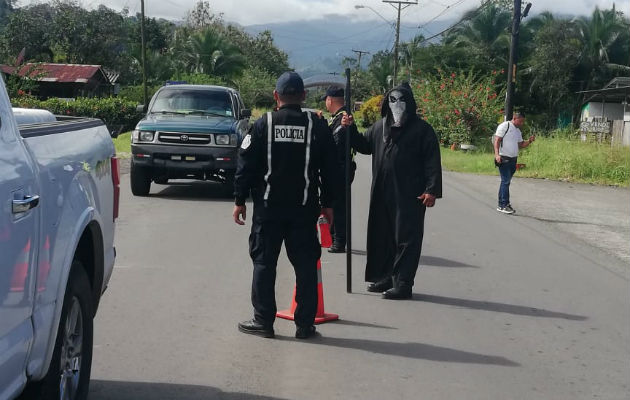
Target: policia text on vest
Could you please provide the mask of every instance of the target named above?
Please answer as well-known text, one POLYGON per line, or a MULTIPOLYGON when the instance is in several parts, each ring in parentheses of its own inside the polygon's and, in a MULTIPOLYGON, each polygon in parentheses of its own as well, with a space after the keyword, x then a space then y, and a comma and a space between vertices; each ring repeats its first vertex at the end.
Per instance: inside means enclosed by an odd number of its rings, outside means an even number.
POLYGON ((305 138, 305 134, 306 128, 302 126, 278 125, 274 127, 274 131, 275 141, 278 142, 304 143, 305 138))

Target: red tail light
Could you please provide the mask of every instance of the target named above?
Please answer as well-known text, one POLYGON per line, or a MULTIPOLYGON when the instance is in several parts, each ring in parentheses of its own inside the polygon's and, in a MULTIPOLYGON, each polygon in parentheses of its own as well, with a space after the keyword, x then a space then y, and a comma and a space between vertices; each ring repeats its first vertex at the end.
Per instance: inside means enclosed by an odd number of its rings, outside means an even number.
POLYGON ((118 159, 114 155, 111 159, 111 168, 114 193, 113 204, 113 219, 115 220, 118 218, 119 214, 120 190, 120 176, 118 159))

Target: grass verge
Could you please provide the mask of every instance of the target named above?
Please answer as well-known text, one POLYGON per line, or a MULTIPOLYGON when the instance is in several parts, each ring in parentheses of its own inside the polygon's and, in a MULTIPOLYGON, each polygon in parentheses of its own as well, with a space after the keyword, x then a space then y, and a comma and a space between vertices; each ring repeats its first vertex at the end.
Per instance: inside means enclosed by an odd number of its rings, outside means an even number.
POLYGON ((116 153, 122 157, 120 158, 125 158, 125 155, 131 154, 131 131, 126 133, 120 134, 116 139, 112 139, 116 149, 116 153))
MULTIPOLYGON (((519 163, 525 164, 525 168, 519 170, 516 175, 521 177, 544 178, 565 181, 629 187, 630 183, 630 150, 626 147, 612 147, 606 144, 585 143, 575 139, 538 137, 536 141, 528 148, 520 151, 519 163)), ((442 164, 445 169, 457 172, 498 175, 498 170, 494 167, 492 153, 484 152, 471 152, 453 151, 443 147, 442 152, 442 164)))

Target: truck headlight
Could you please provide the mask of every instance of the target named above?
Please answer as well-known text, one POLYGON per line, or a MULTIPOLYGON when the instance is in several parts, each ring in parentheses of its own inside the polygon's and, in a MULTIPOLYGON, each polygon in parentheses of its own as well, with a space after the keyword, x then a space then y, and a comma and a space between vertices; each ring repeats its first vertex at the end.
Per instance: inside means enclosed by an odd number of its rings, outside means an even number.
POLYGON ((215 138, 216 144, 221 145, 229 145, 230 143, 230 136, 228 135, 222 134, 220 135, 215 135, 215 138))
POLYGON ((155 132, 151 131, 140 131, 139 134, 139 141, 144 142, 151 142, 153 141, 155 132))

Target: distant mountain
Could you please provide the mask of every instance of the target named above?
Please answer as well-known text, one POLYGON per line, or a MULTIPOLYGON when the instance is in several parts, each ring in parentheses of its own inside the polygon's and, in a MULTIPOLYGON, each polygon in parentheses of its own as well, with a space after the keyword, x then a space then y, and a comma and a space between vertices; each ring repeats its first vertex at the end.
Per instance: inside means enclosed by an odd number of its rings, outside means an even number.
MULTIPOLYGON (((341 73, 343 69, 340 63, 344 57, 356 57, 352 50, 368 51, 372 54, 381 50, 389 50, 393 49, 395 37, 395 28, 384 21, 352 22, 346 17, 335 15, 329 15, 322 19, 305 21, 297 21, 259 25, 252 25, 244 27, 245 31, 254 35, 265 30, 271 30, 276 45, 288 54, 290 65, 305 77, 321 73, 341 73)), ((426 37, 441 31, 454 23, 453 20, 432 22, 422 29, 418 29, 416 25, 407 21, 401 25, 400 34, 400 42, 409 41, 421 33, 426 37)), ((363 55, 361 62, 362 66, 367 66, 372 55, 363 55)))

